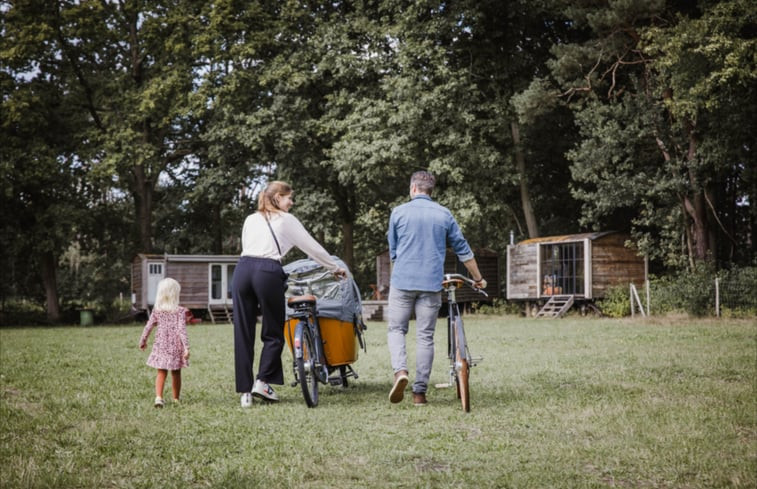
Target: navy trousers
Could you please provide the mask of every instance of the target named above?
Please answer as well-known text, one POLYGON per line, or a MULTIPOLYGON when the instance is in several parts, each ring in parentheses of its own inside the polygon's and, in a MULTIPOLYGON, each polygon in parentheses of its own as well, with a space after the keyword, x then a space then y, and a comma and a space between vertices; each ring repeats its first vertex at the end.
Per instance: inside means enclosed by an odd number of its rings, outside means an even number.
POLYGON ((232 285, 236 392, 242 393, 251 392, 254 383, 253 366, 257 316, 262 315, 261 335, 262 349, 257 378, 266 383, 282 385, 284 380, 281 355, 285 341, 283 330, 285 318, 285 288, 286 276, 279 262, 271 259, 242 256, 234 270, 232 285))

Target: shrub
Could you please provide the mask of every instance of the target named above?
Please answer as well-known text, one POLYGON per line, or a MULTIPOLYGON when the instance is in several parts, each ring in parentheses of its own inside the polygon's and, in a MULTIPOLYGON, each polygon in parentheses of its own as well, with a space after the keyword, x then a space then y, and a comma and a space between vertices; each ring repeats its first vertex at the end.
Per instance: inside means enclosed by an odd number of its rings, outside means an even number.
POLYGON ((624 285, 618 285, 607 289, 604 299, 598 300, 598 305, 604 315, 617 318, 630 315, 630 298, 629 287, 624 285))
POLYGON ((498 298, 494 298, 491 304, 481 303, 475 308, 475 313, 486 315, 520 315, 522 307, 519 304, 498 298))
POLYGON ((672 312, 685 312, 697 316, 702 316, 714 310, 715 301, 714 286, 714 275, 710 269, 702 268, 693 272, 681 273, 652 280, 650 286, 652 313, 661 314, 672 312))

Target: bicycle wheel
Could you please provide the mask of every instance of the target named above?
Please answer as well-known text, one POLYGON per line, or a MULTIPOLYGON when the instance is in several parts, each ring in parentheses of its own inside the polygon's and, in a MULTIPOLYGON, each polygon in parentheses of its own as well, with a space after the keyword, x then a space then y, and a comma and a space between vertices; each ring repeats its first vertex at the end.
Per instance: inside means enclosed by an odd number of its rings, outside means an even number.
POLYGON ((462 407, 465 412, 470 412, 469 372, 469 365, 466 353, 466 344, 462 320, 459 316, 455 318, 455 353, 456 373, 455 377, 456 387, 458 397, 461 401, 462 407))
POLYGON ((315 371, 316 365, 316 351, 313 338, 311 332, 306 323, 303 321, 298 324, 295 335, 295 345, 299 345, 301 351, 301 355, 296 354, 295 362, 297 367, 298 379, 301 386, 304 398, 308 407, 315 407, 318 403, 318 379, 315 371))

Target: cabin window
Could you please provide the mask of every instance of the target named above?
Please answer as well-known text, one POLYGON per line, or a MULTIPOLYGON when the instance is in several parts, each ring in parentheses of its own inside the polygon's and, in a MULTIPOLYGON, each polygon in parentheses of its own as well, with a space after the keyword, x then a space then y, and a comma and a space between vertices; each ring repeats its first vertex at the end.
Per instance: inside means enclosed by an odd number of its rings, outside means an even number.
POLYGON ((222 303, 227 302, 231 302, 232 297, 231 290, 232 280, 235 264, 210 264, 210 302, 222 303))
POLYGON ((227 265, 227 275, 226 298, 229 300, 233 299, 232 298, 232 280, 235 267, 235 265, 227 265))
POLYGON ((569 243, 558 243, 541 245, 541 263, 542 281, 541 296, 563 295, 584 295, 584 246, 582 242, 573 242, 569 243))
POLYGON ((163 273, 162 268, 162 264, 160 263, 150 263, 148 266, 148 274, 151 275, 162 275, 163 273))
POLYGON ((222 265, 211 265, 211 299, 222 299, 222 265))

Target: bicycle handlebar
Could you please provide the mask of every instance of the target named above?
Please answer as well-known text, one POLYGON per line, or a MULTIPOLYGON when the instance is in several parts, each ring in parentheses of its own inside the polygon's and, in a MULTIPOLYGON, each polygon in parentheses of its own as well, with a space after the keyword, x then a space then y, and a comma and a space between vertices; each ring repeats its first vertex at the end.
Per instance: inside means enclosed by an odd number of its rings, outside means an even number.
POLYGON ((483 289, 475 287, 475 281, 470 278, 460 274, 455 273, 453 274, 445 274, 443 280, 442 284, 448 281, 456 280, 460 280, 467 284, 471 288, 476 291, 485 296, 488 297, 488 295, 483 289))

